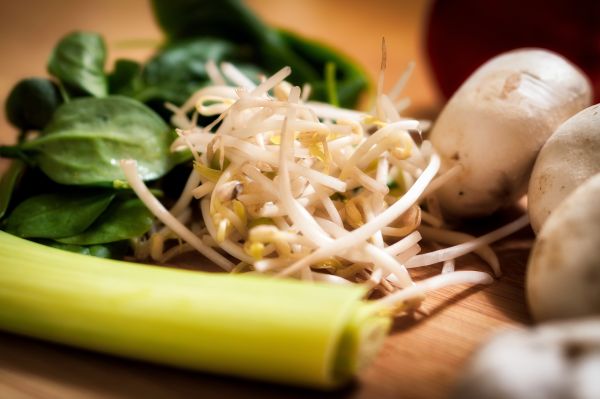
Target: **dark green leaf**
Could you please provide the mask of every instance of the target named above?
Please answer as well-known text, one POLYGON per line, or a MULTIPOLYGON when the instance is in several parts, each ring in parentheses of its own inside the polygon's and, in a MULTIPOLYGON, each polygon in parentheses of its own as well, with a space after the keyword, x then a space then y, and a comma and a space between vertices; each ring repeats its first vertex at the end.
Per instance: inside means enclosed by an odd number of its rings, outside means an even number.
MULTIPOLYGON (((333 63, 336 67, 336 88, 340 106, 350 108, 355 107, 361 94, 369 85, 369 80, 364 70, 363 70, 353 62, 341 54, 320 43, 306 39, 289 32, 281 31, 280 34, 293 50, 309 63, 319 70, 325 71, 327 63, 333 63)), ((321 101, 327 101, 329 97, 327 93, 327 86, 323 73, 323 77, 316 81, 311 81, 312 91, 311 98, 321 101)), ((294 74, 290 77, 290 81, 299 84, 304 82, 298 81, 294 74)))
POLYGON ((239 0, 225 0, 217 2, 205 0, 152 0, 155 18, 162 29, 172 41, 204 36, 220 37, 236 43, 259 43, 265 29, 269 29, 239 0))
POLYGON ((69 244, 65 244, 53 241, 43 240, 39 243, 59 249, 81 254, 111 259, 120 259, 129 251, 129 245, 127 241, 123 241, 99 245, 84 246, 69 244))
POLYGON ((116 61, 113 72, 108 76, 109 92, 112 94, 118 94, 132 97, 135 93, 141 89, 142 82, 141 81, 141 71, 142 69, 141 64, 135 61, 126 59, 120 59, 116 61))
POLYGON ((121 159, 133 159, 138 161, 138 170, 142 179, 147 180, 155 179, 165 174, 176 162, 180 161, 180 155, 171 155, 170 148, 174 133, 155 112, 137 101, 125 97, 113 96, 100 99, 92 98, 77 99, 60 107, 40 138, 22 144, 20 148, 36 161, 45 174, 58 183, 74 185, 107 185, 118 179, 123 180, 124 176, 119 164, 121 159))
POLYGON ((77 93, 88 94, 97 97, 105 97, 108 93, 108 87, 107 78, 104 72, 104 66, 106 58, 106 46, 101 36, 95 33, 87 32, 74 32, 64 37, 53 50, 48 65, 48 71, 63 83, 65 87, 77 93))
POLYGON ((55 110, 62 102, 58 88, 54 83, 46 79, 40 78, 27 78, 17 83, 10 93, 7 99, 5 109, 8 120, 16 127, 23 131, 43 129, 50 120, 55 110))
POLYGON ((67 190, 71 190, 74 188, 62 186, 54 182, 50 179, 38 168, 27 166, 23 172, 23 175, 14 187, 13 194, 10 200, 11 201, 11 205, 9 209, 14 207, 26 199, 37 195, 55 192, 64 192, 66 187, 67 190))
POLYGON ((17 236, 28 238, 56 238, 72 236, 83 232, 100 216, 114 198, 115 193, 100 193, 78 192, 80 193, 44 194, 29 198, 19 204, 6 219, 6 231, 17 236))
POLYGON ((209 0, 153 0, 155 15, 161 27, 173 43, 185 39, 210 36, 229 40, 240 45, 246 45, 254 49, 255 53, 254 59, 256 64, 271 74, 287 65, 291 66, 297 79, 303 82, 310 82, 318 79, 321 69, 315 69, 290 49, 288 45, 278 32, 265 24, 258 18, 239 0, 223 0, 216 2, 209 0))
POLYGON ((300 85, 310 83, 313 89, 312 99, 323 101, 328 100, 325 78, 325 66, 329 63, 336 64, 336 91, 341 106, 352 107, 357 104, 360 93, 368 87, 368 80, 364 71, 342 55, 318 43, 304 39, 290 33, 274 29, 264 24, 240 0, 224 0, 217 3, 210 0, 152 0, 157 20, 172 42, 176 42, 189 38, 210 36, 222 38, 253 49, 252 59, 257 66, 268 73, 273 73, 287 65, 291 67, 293 72, 289 79, 292 83, 300 85))
POLYGON ((57 241, 67 244, 86 245, 101 244, 124 240, 141 236, 151 228, 153 221, 152 215, 143 203, 137 197, 124 200, 115 200, 107 210, 87 229, 83 233, 70 237, 58 239, 57 241))
POLYGON ((25 164, 18 160, 14 160, 5 172, 0 180, 0 219, 4 216, 9 206, 15 190, 25 170, 25 164))
POLYGON ((221 40, 208 38, 187 40, 170 45, 164 48, 145 65, 142 75, 144 89, 135 97, 141 101, 146 102, 152 100, 166 101, 180 105, 197 90, 206 84, 209 80, 205 67, 206 62, 211 59, 218 63, 224 60, 232 61, 242 58, 243 52, 236 46, 229 42, 221 40))

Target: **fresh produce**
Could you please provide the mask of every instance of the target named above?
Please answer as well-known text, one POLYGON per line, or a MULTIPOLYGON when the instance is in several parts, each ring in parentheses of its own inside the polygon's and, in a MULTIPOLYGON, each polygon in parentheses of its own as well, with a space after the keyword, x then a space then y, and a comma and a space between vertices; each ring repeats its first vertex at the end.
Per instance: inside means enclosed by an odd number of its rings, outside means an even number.
POLYGON ((450 217, 471 217, 488 215, 501 207, 512 203, 526 192, 529 175, 538 152, 546 140, 562 122, 591 103, 591 89, 588 79, 574 66, 557 54, 542 49, 520 49, 497 56, 486 63, 467 79, 449 101, 436 121, 430 136, 431 142, 442 158, 442 171, 454 170, 456 177, 438 190, 437 196, 444 213, 450 217))
MULTIPOLYGON (((168 37, 165 46, 144 65, 127 59, 118 61, 112 73, 105 73, 106 46, 96 33, 78 32, 65 36, 54 49, 48 69, 57 80, 64 103, 57 108, 38 136, 9 147, 0 147, 0 155, 19 157, 28 167, 21 185, 6 183, 17 198, 2 222, 5 231, 74 252, 108 255, 120 254, 127 243, 131 244, 134 259, 164 263, 185 252, 198 251, 226 271, 262 272, 342 284, 358 282, 388 294, 413 284, 409 269, 447 261, 444 271, 454 271, 453 259, 480 248, 497 276, 501 273, 497 260, 486 245, 528 224, 526 217, 490 235, 488 240, 458 238, 440 225, 421 203, 453 175, 438 175, 439 157, 429 141, 419 142, 409 131, 422 129, 419 121, 401 116, 396 93, 389 96, 382 92, 383 70, 380 79, 374 112, 363 112, 342 108, 355 100, 365 81, 358 68, 324 47, 266 27, 236 0, 215 8, 204 2, 154 2, 158 20, 168 37), (457 246, 421 255, 419 227, 423 216, 431 223, 428 233, 436 242, 454 242, 457 246), (258 72, 273 70, 279 59, 291 64, 259 80, 258 72), (31 181, 41 179, 46 184, 27 191, 31 181), (176 136, 159 115, 179 129, 176 136), (159 220, 152 224, 149 211, 159 220), (310 100, 329 99, 331 104, 310 100)), ((463 282, 490 283, 488 274, 479 273, 463 282)), ((462 273, 439 277, 458 285, 462 273)))
POLYGON ((123 175, 118 165, 118 160, 127 157, 133 157, 140 160, 140 171, 144 180, 153 180, 163 176, 176 164, 182 160, 177 153, 173 154, 169 151, 170 144, 174 137, 169 127, 155 112, 137 101, 122 96, 113 96, 100 99, 94 98, 85 98, 73 100, 57 109, 39 138, 25 142, 13 147, 0 147, 0 155, 10 155, 15 153, 39 167, 43 173, 56 183, 67 185, 110 185, 116 180, 123 179, 123 175))
POLYGON ((528 304, 535 319, 540 321, 549 319, 566 318, 600 314, 600 207, 598 207, 598 199, 600 195, 600 174, 596 174, 577 188, 556 207, 539 232, 528 263, 526 282, 528 304))
MULTIPOLYGON (((364 283, 386 294, 410 287, 413 283, 408 268, 423 267, 457 258, 518 230, 528 223, 526 216, 482 238, 464 241, 462 235, 457 246, 421 254, 419 228, 424 210, 420 198, 429 195, 447 180, 447 175, 438 176, 439 158, 430 142, 416 143, 407 130, 420 127, 418 121, 401 117, 393 106, 393 99, 382 93, 377 97, 378 109, 371 114, 304 100, 300 88, 282 80, 290 74, 289 68, 284 68, 257 85, 232 66, 227 64, 214 72, 216 84, 201 89, 180 108, 173 107, 174 120, 182 127, 172 149, 189 148, 194 157, 194 166, 178 202, 168 210, 153 196, 137 173, 135 159, 121 161, 128 184, 161 222, 145 240, 136 243, 136 253, 163 263, 184 252, 198 251, 226 271, 245 271, 290 276, 310 281, 321 280, 339 284, 364 283), (193 120, 218 114, 216 121, 198 127, 193 120), (194 199, 199 200, 202 218, 193 217, 194 199), (225 77, 233 81, 237 88, 218 83, 225 77)), ((438 241, 452 235, 438 226, 430 228, 438 241)), ((497 276, 501 272, 493 257, 487 257, 497 276)), ((490 283, 489 275, 479 272, 479 283, 490 283)), ((439 277, 457 284, 453 272, 439 277)))
POLYGON ((185 42, 196 38, 209 37, 222 38, 237 45, 239 49, 238 54, 248 54, 254 65, 261 67, 268 74, 272 74, 284 66, 290 66, 295 73, 290 78, 292 83, 298 85, 311 84, 311 99, 323 101, 329 99, 326 75, 326 69, 332 64, 335 68, 336 92, 340 106, 349 107, 356 105, 359 96, 367 86, 368 80, 362 69, 339 53, 334 51, 319 43, 301 38, 292 33, 275 29, 266 25, 248 10, 240 0, 220 1, 217 8, 213 1, 181 0, 152 0, 157 20, 167 36, 169 44, 185 42))
POLYGON ((542 148, 536 160, 529 183, 528 196, 528 210, 533 231, 539 232, 545 221, 556 207, 577 187, 593 175, 600 172, 600 105, 596 104, 578 113, 559 126, 542 148))
POLYGON ((166 37, 164 45, 147 61, 142 63, 126 59, 117 60, 112 71, 106 69, 107 47, 100 34, 89 32, 73 32, 63 37, 50 54, 47 69, 53 79, 27 78, 16 84, 6 103, 7 118, 21 133, 17 145, 0 147, 0 156, 18 159, 0 181, 0 228, 45 244, 78 252, 121 256, 128 240, 141 238, 151 227, 148 212, 141 209, 127 185, 119 165, 121 159, 136 159, 139 175, 166 204, 173 203, 186 182, 177 176, 188 175, 192 167, 190 151, 170 152, 170 145, 176 136, 170 122, 172 114, 168 107, 180 107, 194 92, 211 82, 206 66, 209 61, 217 65, 226 61, 258 81, 260 74, 274 72, 286 65, 294 67, 294 80, 312 85, 312 99, 321 100, 333 99, 343 106, 354 106, 369 82, 363 71, 349 60, 324 46, 267 26, 258 19, 238 0, 221 1, 218 8, 210 1, 156 0, 152 4, 166 37), (104 213, 67 212, 70 196, 74 201, 103 209, 104 213), (97 197, 112 198, 109 208, 97 197), (98 245, 105 247, 106 251, 97 251, 98 245), (62 207, 60 199, 68 199, 62 207), (51 227, 58 220, 57 229, 51 227))
MULTIPOLYGON (((430 142, 417 137, 423 127, 419 121, 401 116, 402 102, 396 98, 406 77, 402 77, 389 96, 382 92, 386 57, 384 45, 382 67, 373 112, 360 112, 342 107, 355 101, 366 80, 355 66, 321 46, 265 26, 238 1, 228 1, 215 8, 205 1, 154 1, 158 21, 167 36, 166 44, 145 64, 119 59, 112 73, 105 72, 106 46, 99 34, 78 31, 62 38, 50 56, 48 70, 56 79, 62 101, 35 138, 24 137, 17 145, 0 147, 0 155, 19 158, 27 168, 20 184, 8 174, 4 186, 9 188, 4 207, 3 229, 13 234, 74 252, 113 256, 130 243, 135 260, 165 262, 185 252, 196 250, 227 272, 258 272, 342 284, 361 283, 387 294, 413 285, 408 269, 446 262, 440 281, 490 283, 489 275, 454 273, 454 259, 473 251, 482 253, 498 277, 501 272, 497 259, 486 245, 528 224, 526 216, 480 239, 441 229, 443 222, 430 198, 454 176, 452 171, 438 175, 440 159, 430 142), (419 226, 424 218, 432 242, 455 242, 456 246, 421 255, 419 226), (258 75, 273 70, 283 59, 288 65, 270 75, 258 75), (177 128, 178 140, 167 125, 161 116, 177 128), (330 100, 330 104, 311 100, 311 96, 330 100), (152 223, 149 212, 159 219, 152 223), (167 187, 175 179, 176 187, 167 187)), ((28 98, 17 96, 17 110, 28 98)))
POLYGON ((83 256, 53 249, 0 232, 0 329, 97 351, 159 363, 210 372, 320 388, 333 388, 345 382, 370 360, 378 351, 390 325, 390 318, 371 310, 372 305, 362 300, 366 290, 360 286, 337 287, 238 275, 213 274, 142 265, 83 256))
POLYGON ((476 352, 460 379, 452 398, 462 399, 588 399, 600 397, 600 386, 597 378, 600 365, 600 317, 550 323, 533 328, 499 333, 476 352))
MULTIPOLYGON (((96 351, 186 368, 321 388, 333 388, 347 381, 377 353, 390 325, 390 315, 413 308, 427 292, 450 284, 491 284, 492 276, 480 271, 459 271, 414 285, 402 262, 418 251, 420 211, 416 202, 437 173, 439 159, 429 144, 420 149, 406 130, 419 127, 416 120, 401 118, 388 97, 379 95, 380 109, 375 115, 340 108, 354 105, 368 82, 363 72, 348 60, 321 45, 263 25, 238 1, 211 2, 157 1, 153 3, 168 40, 147 63, 118 59, 111 73, 106 70, 107 48, 100 34, 76 31, 62 38, 51 53, 47 68, 53 80, 34 78, 19 82, 9 97, 7 114, 20 133, 18 144, 0 147, 0 156, 17 158, 0 183, 0 252, 0 329, 96 351), (257 187, 246 186, 244 193, 272 187, 282 199, 282 210, 293 217, 260 215, 247 203, 238 200, 233 210, 245 223, 235 225, 256 235, 244 242, 227 226, 229 195, 221 198, 223 186, 232 186, 224 177, 246 157, 263 159, 245 166, 257 169, 247 177, 262 176, 257 187), (109 261, 98 257, 169 260, 162 255, 184 253, 189 245, 234 275, 211 274, 109 261), (262 258, 291 266, 318 248, 315 239, 322 239, 324 252, 300 270, 303 278, 346 284, 342 287, 251 276, 261 268, 251 263, 262 258), (208 123, 221 128, 197 136, 211 140, 231 133, 225 129, 236 119, 262 134, 268 146, 243 136, 238 144, 203 149, 182 145, 208 123), (296 193, 297 188, 314 189, 312 196, 338 217, 333 225, 323 212, 300 208, 296 193), (411 289, 383 302, 367 302, 363 299, 384 279, 387 292, 411 285, 411 289), (197 184, 213 177, 215 202, 203 202, 199 214, 197 184), (264 102, 263 112, 255 116, 253 107, 234 112, 245 100, 264 102), (405 173, 382 153, 389 150, 410 169, 405 173), (343 217, 352 222, 345 226, 334 205, 351 201, 343 217), (395 247, 383 241, 383 237, 411 236, 395 247), (365 128, 389 125, 368 141, 365 128), (305 146, 298 162, 289 144, 305 146), (398 224, 383 235, 381 228, 399 218, 398 224), (360 143, 358 154, 348 161, 353 144, 360 143), (343 181, 332 175, 345 163, 343 181), (388 205, 407 192, 411 194, 394 206, 388 205), (199 231, 191 221, 208 222, 199 231), (362 156, 382 165, 373 169, 362 156), (304 132, 297 142, 291 129, 304 132), (373 188, 377 192, 370 205, 366 205, 373 188), (388 184, 396 191, 387 200, 388 184), (299 89, 294 83, 305 85, 302 99, 299 89), (368 242, 372 235, 378 236, 375 246, 368 242), (234 148, 243 154, 232 158, 234 148), (411 217, 400 218, 408 209, 411 217), (282 231, 272 230, 279 223, 282 231)), ((412 267, 429 265, 438 253, 416 260, 412 267)), ((451 258, 464 254, 464 247, 441 254, 451 258)), ((523 219, 511 231, 523 225, 523 219)))
POLYGON ((106 59, 106 46, 102 37, 96 33, 74 32, 64 37, 53 50, 48 63, 48 72, 62 83, 64 88, 73 94, 90 95, 96 97, 104 97, 108 95, 108 81, 104 70, 106 59))
POLYGON ((22 132, 33 130, 40 130, 44 128, 50 120, 56 109, 62 102, 58 87, 55 83, 47 79, 37 78, 29 78, 21 81, 14 87, 6 101, 6 115, 11 124, 12 124, 22 132))
POLYGON ((18 184, 25 168, 24 162, 13 160, 9 168, 4 173, 0 179, 0 221, 9 207, 12 194, 18 184))
MULTIPOLYGON (((398 99, 406 74, 389 94, 383 93, 386 50, 383 42, 382 67, 372 111, 349 110, 368 83, 360 68, 323 46, 266 26, 237 1, 224 1, 217 7, 207 1, 153 1, 166 42, 149 61, 117 60, 111 73, 106 71, 106 47, 99 34, 78 31, 63 37, 52 53, 47 67, 54 80, 26 81, 11 95, 14 123, 22 132, 17 145, 0 147, 0 156, 17 158, 14 168, 0 184, 8 192, 0 197, 1 229, 52 247, 82 254, 166 263, 183 253, 195 251, 234 276, 195 273, 91 259, 58 251, 0 233, 0 254, 7 262, 0 267, 0 325, 2 329, 90 349, 172 365, 281 382, 328 388, 344 382, 375 353, 389 326, 389 315, 409 312, 417 308, 427 293, 450 285, 489 284, 494 280, 489 272, 455 269, 456 258, 476 251, 499 277, 502 269, 489 244, 528 225, 527 215, 478 238, 450 230, 436 203, 436 193, 455 183, 462 166, 440 168, 438 149, 422 134, 429 124, 402 115, 406 102, 398 99), (415 282, 409 269, 444 263, 438 275, 415 282), (25 93, 31 91, 41 98, 42 117, 32 117, 25 93), (277 281, 277 277, 291 277, 315 283, 326 280, 330 286, 277 281), (422 254, 422 233, 435 249, 422 254), (253 277, 259 273, 271 275, 272 279, 253 277), (436 248, 437 243, 453 244, 447 248, 436 248), (330 287, 337 284, 360 288, 330 287)), ((534 50, 562 72, 575 73, 562 87, 574 87, 575 96, 559 103, 545 94, 541 96, 557 119, 586 100, 587 81, 556 55, 534 50)), ((508 98, 514 91, 536 89, 534 71, 508 77, 503 87, 508 98)))

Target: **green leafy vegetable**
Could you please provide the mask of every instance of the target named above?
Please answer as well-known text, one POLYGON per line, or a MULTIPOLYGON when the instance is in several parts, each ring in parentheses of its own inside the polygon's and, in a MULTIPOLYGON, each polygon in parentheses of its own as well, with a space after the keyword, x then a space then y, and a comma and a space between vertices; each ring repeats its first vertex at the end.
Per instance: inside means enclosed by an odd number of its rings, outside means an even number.
POLYGON ((65 238, 58 239, 59 242, 67 244, 86 245, 109 243, 142 236, 151 228, 153 221, 152 215, 143 203, 137 197, 124 200, 115 200, 101 216, 87 229, 83 232, 77 235, 65 238))
POLYGON ((256 53, 255 62, 270 73, 286 65, 292 66, 295 76, 304 82, 318 80, 318 73, 300 57, 288 48, 287 44, 279 35, 277 31, 266 25, 258 18, 239 0, 220 0, 217 7, 213 1, 205 0, 153 0, 155 15, 161 27, 171 42, 176 42, 186 39, 197 37, 217 37, 225 39, 240 45, 246 45, 252 48, 256 53))
POLYGON ((0 181, 0 219, 4 216, 9 206, 17 185, 25 170, 25 164, 19 160, 13 160, 11 165, 5 172, 0 181))
POLYGON ((314 87, 312 99, 324 101, 329 100, 325 78, 326 63, 331 62, 336 65, 337 94, 341 106, 350 107, 356 105, 359 95, 368 85, 368 80, 364 72, 349 60, 323 45, 302 38, 290 33, 271 28, 262 22, 240 0, 223 0, 216 7, 213 1, 205 0, 153 0, 155 15, 161 27, 167 35, 171 43, 178 43, 186 39, 210 36, 232 41, 240 46, 252 49, 252 61, 267 73, 273 73, 288 64, 294 72, 289 79, 294 84, 310 83, 314 87))
POLYGON ((210 81, 205 68, 206 62, 211 59, 218 63, 225 60, 231 61, 243 58, 243 52, 236 46, 229 42, 217 39, 206 38, 187 40, 169 45, 163 49, 145 65, 142 74, 143 90, 134 97, 143 102, 154 100, 166 101, 176 104, 182 104, 197 90, 210 81))
MULTIPOLYGON (((140 174, 144 180, 152 180, 164 175, 173 165, 181 160, 181 155, 171 155, 169 150, 173 137, 173 133, 160 117, 150 109, 137 101, 125 97, 113 96, 100 99, 92 98, 77 99, 61 106, 55 113, 53 119, 44 131, 44 135, 37 139, 23 143, 16 147, 30 156, 51 179, 61 184, 82 185, 110 184, 113 180, 125 178, 119 166, 119 160, 129 158, 138 160, 140 174)), ((14 147, 0 147, 0 155, 14 156, 14 147)))
POLYGON ((63 37, 55 47, 48 62, 48 70, 59 82, 36 78, 25 79, 15 86, 7 102, 6 111, 10 121, 22 131, 40 130, 39 138, 12 146, 0 146, 0 156, 22 159, 27 165, 27 173, 21 178, 26 164, 17 161, 0 182, 0 218, 4 217, 3 227, 16 234, 41 239, 46 244, 81 253, 114 256, 113 245, 144 234, 150 227, 152 219, 140 202, 122 195, 101 201, 98 192, 79 187, 71 190, 64 199, 65 185, 110 187, 125 178, 119 166, 120 159, 136 159, 142 180, 154 180, 152 189, 180 193, 191 165, 189 150, 172 154, 169 149, 175 133, 166 125, 171 115, 163 103, 168 102, 180 105, 210 80, 205 68, 207 61, 230 62, 250 77, 273 73, 288 64, 294 70, 290 80, 294 84, 311 83, 314 100, 331 101, 345 107, 353 106, 368 82, 363 71, 347 59, 324 46, 267 26, 239 0, 223 0, 217 5, 209 0, 152 0, 156 16, 167 37, 166 44, 145 64, 125 59, 117 60, 110 74, 105 73, 106 45, 101 36, 90 32, 74 32, 63 37), (178 164, 187 172, 174 176, 178 164))
POLYGON ((55 248, 75 253, 102 258, 113 259, 120 259, 126 254, 129 248, 128 242, 124 241, 115 242, 106 244, 85 246, 81 245, 65 244, 59 242, 47 240, 39 241, 39 243, 55 248))
POLYGON ((54 112, 62 102, 58 88, 54 83, 49 80, 41 78, 28 78, 22 80, 14 86, 7 99, 5 109, 8 120, 16 127, 22 131, 37 130, 43 129, 50 120, 54 112))
POLYGON ((84 32, 74 32, 64 37, 53 50, 48 65, 48 72, 54 76, 67 88, 78 94, 88 94, 97 97, 105 97, 108 93, 108 82, 104 70, 104 66, 106 59, 106 47, 103 38, 96 33, 84 32))
POLYGON ((28 238, 56 238, 72 236, 80 233, 87 229, 102 213, 114 198, 115 193, 81 193, 43 194, 29 198, 19 204, 6 220, 6 231, 17 236, 28 238))
POLYGON ((142 68, 141 64, 136 61, 125 59, 120 59, 115 62, 114 70, 108 77, 109 92, 112 94, 118 94, 133 97, 135 93, 141 89, 142 82, 141 81, 141 72, 142 68))
POLYGON ((164 47, 143 66, 132 60, 117 60, 114 70, 109 76, 110 93, 128 96, 144 103, 154 109, 168 120, 168 115, 164 113, 164 103, 169 102, 180 106, 196 91, 208 83, 209 79, 205 66, 208 60, 212 60, 218 64, 223 61, 234 62, 239 69, 252 75, 258 76, 259 69, 249 63, 251 52, 230 42, 214 38, 195 38, 170 44, 164 47))
POLYGON ((262 35, 262 30, 267 27, 238 0, 222 0, 216 7, 214 2, 203 0, 152 0, 154 15, 162 29, 171 41, 176 41, 193 37, 207 36, 212 37, 220 37, 238 43, 252 43, 259 42, 262 35))
MULTIPOLYGON (((369 87, 369 80, 365 71, 346 57, 341 54, 318 42, 306 39, 290 32, 280 31, 281 35, 289 46, 303 58, 316 68, 325 71, 328 63, 334 64, 336 73, 335 78, 337 95, 340 106, 350 108, 356 105, 362 92, 369 87)), ((310 82, 312 86, 312 97, 321 101, 326 101, 330 98, 327 93, 327 84, 325 78, 315 81, 310 82)), ((297 84, 301 84, 293 74, 289 79, 297 84)))
POLYGON ((266 25, 258 18, 239 0, 228 0, 220 1, 217 8, 213 1, 203 0, 153 0, 156 17, 160 25, 171 41, 177 41, 188 38, 209 36, 223 38, 236 43, 250 46, 257 54, 255 61, 270 73, 286 65, 290 65, 293 69, 296 77, 304 82, 317 80, 319 75, 317 71, 291 50, 276 30, 266 25))

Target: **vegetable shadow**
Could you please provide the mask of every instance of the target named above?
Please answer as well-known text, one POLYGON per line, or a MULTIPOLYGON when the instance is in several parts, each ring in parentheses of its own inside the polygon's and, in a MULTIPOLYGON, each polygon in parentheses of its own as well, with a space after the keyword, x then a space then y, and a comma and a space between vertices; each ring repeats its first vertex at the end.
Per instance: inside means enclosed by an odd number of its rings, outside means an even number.
POLYGON ((243 399, 264 398, 325 398, 329 399, 355 398, 360 384, 354 381, 340 389, 329 392, 298 388, 184 370, 105 355, 6 333, 0 333, 0 395, 7 389, 22 398, 60 397, 77 398, 143 398, 147 399, 178 398, 239 398, 243 399))
MULTIPOLYGON (((395 318, 392 328, 392 334, 409 331, 420 323, 423 318, 432 319, 451 306, 456 306, 474 294, 480 292, 485 295, 483 307, 493 307, 492 311, 499 313, 498 317, 504 317, 518 324, 531 324, 531 319, 527 307, 525 293, 525 277, 528 257, 535 237, 531 228, 527 227, 504 239, 492 245, 492 248, 499 258, 502 274, 490 286, 473 286, 459 292, 428 310, 426 314, 418 310, 412 313, 395 318)), ((526 201, 522 200, 514 205, 503 209, 488 217, 466 222, 453 227, 459 231, 463 231, 476 236, 480 236, 522 216, 526 209, 526 201)), ((457 259, 457 270, 479 270, 490 271, 488 266, 478 257, 472 254, 457 259)), ((435 276, 440 273, 440 267, 424 268, 413 272, 419 280, 435 276)))
MULTIPOLYGON (((502 240, 492 244, 492 248, 499 258, 502 274, 495 282, 483 291, 491 305, 513 322, 521 324, 531 324, 531 317, 527 307, 525 291, 525 281, 528 258, 535 239, 535 235, 531 227, 527 226, 502 240)), ((476 219, 461 226, 464 231, 479 236, 488 232, 520 217, 527 212, 527 198, 523 197, 512 205, 501 209, 488 217, 476 219)))
MULTIPOLYGON (((491 305, 512 321, 521 324, 530 325, 532 321, 527 305, 525 289, 525 282, 528 258, 535 239, 535 235, 531 227, 527 226, 514 234, 492 245, 492 248, 499 258, 503 274, 490 286, 485 288, 484 292, 491 305)), ((523 215, 526 211, 526 200, 523 199, 514 205, 501 210, 482 222, 498 226, 513 220, 523 215)))
POLYGON ((427 312, 426 314, 418 310, 408 314, 396 317, 393 322, 390 333, 394 334, 402 332, 407 332, 418 325, 424 317, 428 319, 433 319, 445 309, 451 306, 455 306, 456 305, 465 299, 478 292, 483 290, 486 287, 478 286, 472 286, 454 295, 450 298, 427 312))

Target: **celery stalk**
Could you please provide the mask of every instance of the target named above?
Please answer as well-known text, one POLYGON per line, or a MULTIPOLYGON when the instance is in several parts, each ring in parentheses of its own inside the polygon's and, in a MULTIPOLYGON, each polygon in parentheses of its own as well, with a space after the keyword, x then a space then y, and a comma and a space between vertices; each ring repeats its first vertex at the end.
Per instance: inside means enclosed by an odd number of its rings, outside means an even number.
POLYGON ((364 289, 357 286, 334 286, 275 279, 267 277, 205 273, 101 259, 62 251, 47 247, 0 232, 0 329, 52 341, 102 352, 185 368, 312 387, 329 388, 342 384, 376 353, 386 335, 390 320, 371 311, 369 304, 363 301, 364 289))

